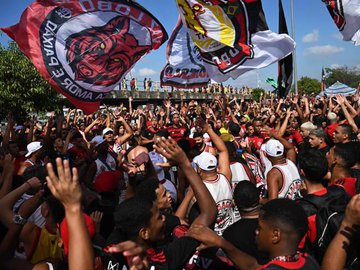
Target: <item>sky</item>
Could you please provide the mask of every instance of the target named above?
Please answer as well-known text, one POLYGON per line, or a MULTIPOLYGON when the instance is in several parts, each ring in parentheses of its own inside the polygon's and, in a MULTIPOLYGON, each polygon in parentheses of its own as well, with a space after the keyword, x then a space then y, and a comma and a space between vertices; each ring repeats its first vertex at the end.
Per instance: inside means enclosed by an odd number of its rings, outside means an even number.
MULTIPOLYGON (((322 67, 326 67, 333 68, 342 66, 355 67, 360 70, 360 46, 356 47, 350 42, 343 41, 341 35, 332 20, 328 12, 324 3, 320 0, 294 0, 294 6, 296 53, 297 75, 299 79, 303 76, 308 76, 313 78, 320 79, 322 67)), ((166 61, 165 55, 167 41, 157 50, 152 52, 144 57, 136 64, 130 74, 140 81, 145 77, 150 78, 154 81, 159 81, 159 75, 166 61)), ((177 20, 178 15, 178 11, 175 5, 175 0, 139 0, 137 1, 153 14, 163 25, 170 37, 177 20)), ((277 78, 277 65, 276 63, 263 69, 246 73, 235 80, 230 79, 223 84, 230 84, 237 87, 247 86, 254 87, 261 87, 270 90, 270 86, 265 83, 267 77, 277 78)), ((22 13, 29 4, 34 1, 28 0, 0 0, 0 27, 6 27, 17 23, 22 13)), ((278 29, 278 0, 263 0, 263 7, 270 30, 276 32, 278 29)), ((284 9, 289 31, 291 32, 290 0, 283 0, 284 9)), ((0 37, 0 43, 5 45, 11 40, 3 33, 0 37)))

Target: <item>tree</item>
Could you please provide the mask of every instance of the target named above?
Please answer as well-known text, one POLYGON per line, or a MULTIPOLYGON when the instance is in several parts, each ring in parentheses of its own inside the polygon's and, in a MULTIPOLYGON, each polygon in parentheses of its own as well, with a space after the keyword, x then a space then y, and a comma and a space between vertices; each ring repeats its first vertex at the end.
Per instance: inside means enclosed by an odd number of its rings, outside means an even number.
POLYGON ((299 93, 302 94, 309 94, 313 93, 317 94, 320 93, 321 87, 321 82, 316 79, 315 79, 308 77, 304 76, 306 77, 301 77, 299 81, 297 82, 298 84, 299 93))
POLYGON ((4 119, 8 112, 12 111, 15 119, 22 120, 30 113, 45 111, 59 110, 61 108, 62 100, 59 95, 42 77, 38 72, 29 59, 27 59, 17 46, 15 42, 10 42, 7 48, 0 44, 0 119, 4 119))
POLYGON ((252 100, 259 101, 261 93, 264 95, 265 94, 265 90, 261 88, 254 88, 253 90, 252 88, 251 96, 252 100))
POLYGON ((327 75, 325 81, 325 85, 328 87, 338 81, 351 87, 356 88, 357 88, 360 81, 360 72, 358 69, 354 68, 349 68, 345 66, 346 67, 334 68, 335 69, 327 68, 326 71, 327 75))

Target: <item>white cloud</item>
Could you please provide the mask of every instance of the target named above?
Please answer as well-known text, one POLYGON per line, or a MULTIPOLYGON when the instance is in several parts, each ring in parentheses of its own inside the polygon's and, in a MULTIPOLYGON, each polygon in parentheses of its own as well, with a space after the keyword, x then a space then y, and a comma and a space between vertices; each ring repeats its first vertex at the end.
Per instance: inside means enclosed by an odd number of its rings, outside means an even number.
POLYGON ((339 32, 332 34, 331 37, 337 40, 343 40, 343 38, 342 34, 339 32))
POLYGON ((304 53, 306 55, 311 55, 309 54, 316 55, 320 55, 322 56, 329 55, 337 53, 344 51, 344 48, 331 45, 325 45, 323 46, 314 46, 306 49, 304 53))
POLYGON ((156 71, 149 68, 143 68, 139 70, 139 75, 142 76, 149 76, 157 74, 157 72, 156 71))
POLYGON ((336 69, 344 67, 344 65, 337 64, 334 64, 330 65, 331 70, 332 69, 336 69))
POLYGON ((314 30, 310 33, 305 35, 304 37, 303 35, 302 41, 305 43, 310 43, 317 42, 319 39, 319 30, 316 29, 314 30))

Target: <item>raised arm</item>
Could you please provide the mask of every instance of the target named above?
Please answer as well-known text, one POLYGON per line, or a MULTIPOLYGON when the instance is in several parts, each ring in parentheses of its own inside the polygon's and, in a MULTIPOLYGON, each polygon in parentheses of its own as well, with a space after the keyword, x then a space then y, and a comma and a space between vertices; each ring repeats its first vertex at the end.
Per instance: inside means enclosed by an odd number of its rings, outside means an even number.
POLYGON ((13 209, 12 211, 13 206, 16 202, 21 196, 23 194, 32 188, 36 189, 40 189, 41 184, 40 180, 37 178, 33 177, 16 189, 9 193, 0 200, 0 219, 3 224, 8 228, 11 226, 13 217, 13 209))
POLYGON ((126 132, 125 134, 120 137, 117 138, 117 142, 120 144, 122 144, 126 142, 133 134, 133 131, 129 124, 128 124, 124 118, 120 116, 117 120, 117 122, 121 122, 123 125, 126 132))
POLYGON ((154 147, 158 153, 160 153, 173 165, 178 164, 179 169, 183 171, 194 193, 194 195, 197 200, 200 210, 200 214, 194 221, 192 225, 197 225, 208 226, 212 225, 215 220, 217 213, 217 208, 215 203, 210 193, 203 182, 200 177, 195 171, 192 167, 191 164, 183 150, 179 147, 175 141, 169 137, 169 139, 161 138, 156 141, 154 147))
POLYGON ((213 130, 209 124, 205 122, 205 120, 199 117, 198 116, 196 123, 196 124, 202 128, 202 133, 207 133, 217 149, 219 156, 218 168, 219 173, 224 174, 228 181, 231 181, 231 177, 232 177, 230 168, 230 164, 228 152, 224 142, 223 141, 213 130))
POLYGON ((355 133, 356 132, 358 131, 358 128, 354 120, 350 114, 349 113, 345 104, 345 98, 339 95, 337 95, 336 98, 337 103, 341 106, 342 111, 343 111, 346 118, 349 123, 352 127, 355 133))
POLYGON ((187 235, 194 238, 202 243, 196 250, 201 250, 206 249, 212 247, 217 247, 222 249, 226 254, 231 261, 235 264, 238 269, 245 270, 251 270, 256 269, 260 266, 255 258, 239 250, 228 241, 223 238, 219 236, 212 230, 206 227, 201 227, 197 226, 192 228, 187 235))
POLYGON ((59 157, 56 160, 57 172, 56 176, 50 162, 47 165, 48 174, 47 179, 48 186, 53 195, 64 205, 67 222, 67 226, 69 237, 69 255, 68 259, 69 263, 69 270, 82 269, 94 270, 94 257, 92 244, 88 233, 83 214, 81 210, 81 200, 82 194, 77 172, 77 168, 70 169, 69 160, 62 161, 59 157))

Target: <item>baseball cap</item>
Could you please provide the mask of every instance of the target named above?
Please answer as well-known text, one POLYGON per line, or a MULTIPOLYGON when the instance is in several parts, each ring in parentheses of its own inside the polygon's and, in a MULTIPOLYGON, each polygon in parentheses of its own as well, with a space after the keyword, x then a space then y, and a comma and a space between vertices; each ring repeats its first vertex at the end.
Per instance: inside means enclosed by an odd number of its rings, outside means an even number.
POLYGON ((337 116, 334 112, 329 112, 327 116, 328 119, 331 120, 335 120, 337 116))
POLYGON ((274 139, 270 139, 266 144, 265 147, 265 151, 267 154, 268 155, 272 157, 278 157, 283 155, 284 151, 284 147, 280 142, 280 141, 274 139))
POLYGON ((113 129, 109 128, 105 128, 102 133, 103 136, 110 132, 114 133, 112 132, 114 132, 113 129))
POLYGON ((115 192, 118 186, 120 181, 121 173, 120 171, 104 171, 97 176, 95 180, 94 186, 95 190, 99 193, 108 192, 115 192))
POLYGON ((195 164, 201 169, 205 171, 209 171, 213 170, 217 168, 217 160, 215 156, 207 152, 203 152, 194 159, 195 164))
POLYGON ((91 141, 91 145, 92 144, 96 147, 105 141, 105 140, 102 136, 98 135, 99 136, 95 136, 91 141))
POLYGON ((32 142, 27 145, 27 155, 26 153, 25 157, 28 157, 33 153, 41 149, 42 147, 42 146, 41 142, 35 141, 36 142, 32 142))
MULTIPOLYGON (((64 247, 64 252, 66 256, 68 254, 69 242, 69 237, 68 233, 67 222, 66 218, 64 218, 60 225, 60 234, 62 241, 63 239, 64 247)), ((95 235, 96 231, 94 222, 88 215, 84 214, 83 214, 87 229, 91 238, 93 238, 95 235)))

